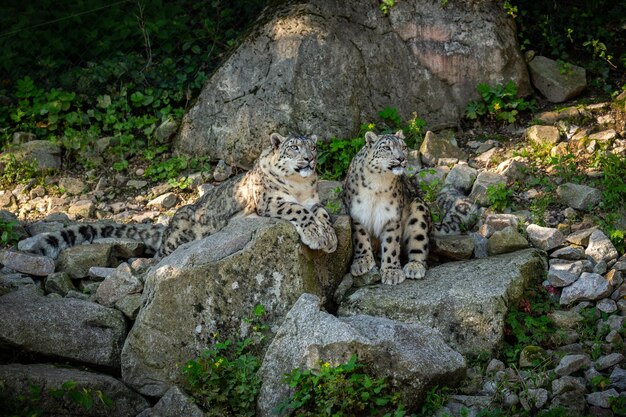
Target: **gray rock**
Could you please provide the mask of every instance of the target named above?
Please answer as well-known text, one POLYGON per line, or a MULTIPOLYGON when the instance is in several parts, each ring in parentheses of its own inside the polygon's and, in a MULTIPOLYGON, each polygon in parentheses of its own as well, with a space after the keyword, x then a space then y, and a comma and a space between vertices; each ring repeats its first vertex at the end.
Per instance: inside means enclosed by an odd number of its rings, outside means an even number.
POLYGON ((606 355, 602 356, 594 362, 594 368, 599 371, 602 371, 619 364, 624 361, 624 355, 620 353, 613 353, 606 355))
POLYGON ((519 396, 520 402, 522 406, 526 411, 530 411, 532 409, 540 409, 547 403, 549 394, 547 390, 542 388, 532 389, 532 388, 521 392, 519 396))
POLYGON ((146 400, 119 381, 111 376, 102 374, 64 367, 56 367, 52 365, 40 364, 23 365, 19 364, 0 365, 0 379, 4 384, 4 390, 3 394, 11 398, 22 396, 30 398, 32 386, 41 388, 40 400, 37 404, 37 408, 45 411, 45 415, 61 416, 106 417, 112 416, 119 417, 134 417, 149 406, 146 400), (76 386, 72 392, 81 393, 83 389, 90 393, 94 405, 88 409, 82 406, 78 402, 69 400, 68 394, 61 398, 51 395, 51 391, 59 389, 69 381, 75 382, 76 386), (110 407, 105 407, 95 394, 99 392, 112 401, 110 407))
POLYGON ((18 145, 28 142, 36 140, 36 136, 34 133, 28 132, 14 132, 12 136, 12 143, 18 145))
POLYGON ((626 391, 626 370, 619 367, 615 367, 610 375, 610 387, 617 389, 619 391, 626 391))
POLYGON ((175 120, 171 118, 168 118, 159 125, 155 130, 153 135, 156 140, 160 143, 164 143, 168 142, 177 131, 180 124, 175 120))
POLYGON ((619 254, 610 240, 601 230, 594 230, 589 237, 589 242, 585 251, 586 255, 591 257, 596 262, 604 261, 608 263, 618 258, 619 254))
POLYGON ((552 390, 552 395, 557 396, 563 393, 568 392, 575 392, 581 394, 586 391, 584 379, 567 375, 556 379, 554 379, 551 384, 552 390))
POLYGON ((452 168, 446 177, 444 185, 451 185, 456 189, 461 191, 465 194, 469 193, 476 178, 479 172, 474 168, 465 163, 459 163, 452 168))
POLYGON ((585 354, 576 354, 572 355, 567 355, 563 357, 555 369, 555 373, 559 376, 563 376, 570 375, 579 371, 589 368, 591 365, 591 361, 589 357, 585 354))
POLYGON ((213 173, 213 177, 215 181, 222 182, 229 178, 233 175, 233 171, 232 167, 227 164, 224 160, 220 160, 217 165, 213 173))
POLYGON ((53 259, 43 256, 36 255, 9 250, 0 250, 0 264, 12 270, 30 275, 39 276, 46 276, 55 271, 55 263, 53 259))
POLYGON ((507 227, 503 229, 495 231, 488 240, 488 251, 489 255, 495 255, 512 252, 523 249, 528 248, 529 245, 527 240, 515 229, 511 227, 507 227))
POLYGON ((568 260, 580 260, 585 258, 585 250, 581 247, 566 246, 566 247, 561 248, 551 252, 550 257, 552 258, 556 258, 568 260))
POLYGON ((134 293, 123 296, 115 302, 115 308, 122 312, 123 314, 131 320, 135 320, 143 303, 143 299, 142 294, 138 293, 134 293))
MULTIPOLYGON (((25 228, 29 235, 34 236, 38 234, 43 233, 54 232, 62 230, 67 225, 63 222, 51 221, 38 221, 29 224, 25 226, 25 228)), ((19 245, 18 243, 18 248, 20 248, 19 245)), ((23 248, 19 250, 24 250, 23 248)))
POLYGON ((136 189, 137 190, 144 188, 148 183, 146 182, 148 181, 140 180, 129 180, 126 184, 127 187, 136 189))
POLYGON ((344 299, 339 307, 338 314, 343 316, 361 314, 384 317, 409 323, 420 323, 439 329, 448 343, 462 353, 481 351, 493 351, 503 339, 504 318, 508 305, 515 305, 522 295, 524 289, 531 281, 540 279, 544 275, 547 268, 545 261, 539 252, 533 249, 528 249, 517 252, 476 260, 446 263, 428 270, 425 279, 420 281, 408 281, 396 286, 378 286, 359 288, 344 299))
POLYGON ((594 227, 593 228, 585 229, 577 231, 572 233, 566 237, 566 241, 572 244, 579 246, 587 247, 589 243, 589 239, 591 235, 598 228, 594 227))
POLYGON ((474 241, 474 258, 486 258, 488 255, 488 239, 475 232, 470 233, 474 241))
POLYGON ((529 170, 527 163, 523 161, 520 157, 513 157, 515 158, 510 158, 500 163, 496 168, 495 173, 502 175, 509 181, 521 181, 526 177, 529 170))
POLYGON ((147 207, 154 207, 158 209, 168 209, 174 207, 178 201, 178 196, 172 192, 168 192, 157 197, 151 200, 147 203, 147 207))
POLYGON ((610 399, 620 396, 615 389, 611 388, 610 389, 603 391, 594 392, 586 395, 585 397, 588 404, 592 406, 595 406, 607 409, 611 408, 610 404, 610 399))
POLYGON ((562 233, 558 229, 545 227, 534 224, 530 224, 526 229, 527 234, 530 241, 534 246, 545 251, 549 251, 563 244, 565 239, 562 233))
POLYGON ((432 238, 432 246, 431 246, 433 253, 447 259, 454 260, 461 260, 470 259, 474 253, 475 245, 473 237, 469 235, 456 235, 452 236, 436 236, 432 238))
POLYGON ((439 159, 444 158, 455 158, 461 160, 467 160, 467 154, 455 145, 443 138, 438 136, 429 130, 425 136, 419 150, 421 155, 422 162, 424 165, 431 166, 437 165, 439 159))
POLYGON ((5 210, 0 210, 0 219, 6 223, 13 223, 12 230, 13 234, 19 239, 25 238, 29 236, 25 229, 15 214, 9 211, 5 210))
POLYGON ((601 300, 596 303, 596 308, 600 311, 604 313, 610 314, 616 311, 617 311, 617 305, 615 301, 609 298, 606 298, 601 300))
POLYGON ((568 66, 568 71, 562 72, 558 62, 542 56, 536 56, 528 65, 531 78, 533 84, 550 102, 557 103, 563 102, 580 94, 586 87, 586 69, 573 65, 568 66))
POLYGON ((99 285, 95 295, 95 301, 107 307, 113 307, 120 300, 126 296, 133 294, 141 293, 143 289, 143 284, 137 277, 133 276, 130 268, 127 263, 121 263, 115 271, 115 272, 106 277, 99 285))
POLYGON ((63 272, 58 272, 50 275, 46 278, 44 287, 47 292, 52 293, 56 293, 64 296, 71 290, 76 290, 76 289, 71 279, 67 273, 63 272))
POLYGON ((504 371, 505 367, 505 364, 501 361, 497 359, 493 358, 495 359, 491 359, 485 370, 485 375, 492 375, 499 371, 504 371))
POLYGON ((565 205, 579 210, 590 211, 594 209, 599 204, 602 199, 602 194, 600 190, 595 188, 580 184, 570 183, 565 183, 557 187, 557 194, 561 202, 565 205))
POLYGON ((443 8, 438 4, 413 0, 399 2, 391 9, 387 18, 382 18, 377 4, 369 2, 348 2, 336 0, 315 0, 273 9, 256 29, 257 35, 246 39, 209 79, 196 103, 185 116, 176 143, 177 150, 196 155, 206 154, 242 166, 250 166, 257 157, 272 131, 314 133, 322 137, 351 137, 363 121, 376 119, 379 111, 393 102, 405 120, 414 111, 426 118, 429 127, 454 126, 463 113, 467 102, 478 97, 474 87, 481 82, 492 84, 512 79, 517 84, 522 95, 529 93, 527 71, 517 47, 514 28, 503 11, 488 4, 463 3, 454 8, 443 8), (467 22, 460 29, 458 21, 467 22))
POLYGON ((580 261, 569 261, 557 259, 551 260, 547 278, 552 286, 557 287, 564 287, 570 285, 578 280, 583 271, 583 263, 580 261))
POLYGON ((508 227, 518 230, 519 224, 519 220, 517 216, 513 214, 488 214, 484 221, 484 224, 491 228, 494 231, 502 230, 508 227))
POLYGON ((77 178, 69 177, 64 177, 59 180, 59 187, 63 189, 67 194, 75 196, 76 195, 81 195, 87 188, 86 184, 81 180, 77 178))
POLYGON ((7 274, 0 272, 0 296, 12 291, 16 290, 22 287, 36 287, 36 283, 30 276, 19 273, 9 273, 7 274))
POLYGON ((520 368, 524 368, 535 367, 539 364, 547 363, 551 359, 546 351, 546 350, 538 346, 531 345, 527 345, 520 351, 519 366, 520 368))
POLYGON ((613 129, 609 129, 598 132, 592 134, 588 136, 589 140, 594 140, 600 142, 607 142, 611 143, 613 141, 617 138, 617 132, 613 129))
POLYGON ((87 277, 89 274, 89 269, 94 266, 106 267, 110 266, 111 261, 112 245, 108 244, 85 244, 64 249, 60 252, 57 264, 57 270, 67 272, 71 278, 76 279, 87 277))
POLYGON ((145 244, 142 242, 137 240, 125 238, 115 238, 111 237, 109 238, 102 238, 94 239, 92 243, 104 244, 112 246, 112 250, 111 255, 114 257, 127 259, 141 256, 145 254, 145 244))
POLYGON ((13 153, 19 162, 35 162, 39 170, 45 170, 50 169, 55 170, 61 168, 61 147, 47 140, 34 140, 22 144, 13 153))
POLYGON ((116 268, 106 267, 100 267, 94 266, 89 268, 88 275, 92 279, 101 281, 111 274, 116 270, 116 268))
POLYGON ((93 218, 95 211, 95 204, 90 200, 79 200, 78 202, 72 203, 68 209, 68 214, 80 219, 81 218, 87 219, 89 218, 93 218))
POLYGON ((177 386, 172 386, 155 405, 150 411, 149 417, 203 417, 205 414, 195 403, 194 399, 187 394, 177 386))
POLYGON ((583 321, 583 317, 577 311, 573 310, 556 310, 548 314, 550 318, 557 327, 567 329, 574 329, 583 321))
POLYGON ((563 289, 560 300, 560 305, 567 305, 577 301, 585 300, 594 301, 606 297, 611 294, 612 288, 610 284, 605 278, 598 274, 583 272, 578 280, 563 289))
MULTIPOLYGON (((15 211, 17 208, 17 203, 15 198, 10 191, 6 190, 0 190, 0 208, 15 211)), ((0 165, 0 168, 2 168, 2 165, 0 165)), ((3 210, 4 213, 7 210, 3 210)))
POLYGON ((574 391, 569 391, 558 395, 553 398, 550 404, 550 409, 557 408, 563 408, 567 416, 581 416, 585 415, 586 407, 586 402, 584 396, 580 392, 574 391))
POLYGON ((62 360, 69 360, 116 369, 120 367, 120 356, 126 333, 126 324, 121 312, 91 302, 67 298, 55 299, 41 296, 35 292, 22 289, 0 297, 0 344, 4 349, 40 354, 58 358, 62 360))
POLYGON ((485 206, 489 205, 489 200, 487 196, 487 189, 491 186, 496 186, 500 184, 506 184, 506 178, 499 174, 494 173, 487 171, 481 171, 478 175, 473 185, 472 190, 469 196, 470 200, 474 201, 481 206, 485 206))
POLYGON ((320 361, 336 364, 347 362, 352 354, 358 354, 359 361, 368 365, 375 377, 385 377, 401 394, 403 402, 410 408, 424 399, 428 387, 443 383, 453 385, 464 377, 466 364, 464 358, 444 343, 439 333, 425 326, 414 324, 406 324, 382 318, 361 315, 339 318, 320 311, 320 299, 309 294, 303 294, 288 314, 268 349, 259 372, 263 382, 257 403, 260 416, 271 416, 273 408, 289 393, 289 387, 282 382, 283 375, 295 368, 318 369, 320 361))
POLYGON ((183 246, 151 268, 146 275, 144 293, 146 304, 141 310, 125 344, 122 356, 122 374, 125 382, 146 395, 160 396, 167 390, 170 384, 181 377, 177 365, 193 357, 198 356, 211 340, 213 332, 219 332, 222 337, 239 337, 245 318, 249 317, 255 305, 263 304, 267 311, 265 322, 271 325, 278 324, 303 292, 313 292, 330 301, 339 282, 347 269, 352 256, 349 220, 347 216, 338 216, 335 222, 339 245, 337 251, 331 254, 310 250, 302 244, 294 227, 288 222, 265 218, 236 218, 223 230, 202 240, 183 246))
POLYGON ((560 133, 557 127, 552 126, 534 125, 526 129, 525 135, 528 141, 540 146, 547 145, 556 145, 560 140, 560 133))

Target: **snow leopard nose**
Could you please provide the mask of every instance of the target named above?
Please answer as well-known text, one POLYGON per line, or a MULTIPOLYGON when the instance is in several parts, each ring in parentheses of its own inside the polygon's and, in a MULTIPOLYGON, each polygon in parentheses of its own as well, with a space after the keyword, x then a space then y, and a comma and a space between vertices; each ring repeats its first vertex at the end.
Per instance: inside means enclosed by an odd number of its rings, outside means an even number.
POLYGON ((406 157, 400 156, 396 158, 398 159, 397 160, 400 165, 404 167, 405 166, 407 165, 406 157))

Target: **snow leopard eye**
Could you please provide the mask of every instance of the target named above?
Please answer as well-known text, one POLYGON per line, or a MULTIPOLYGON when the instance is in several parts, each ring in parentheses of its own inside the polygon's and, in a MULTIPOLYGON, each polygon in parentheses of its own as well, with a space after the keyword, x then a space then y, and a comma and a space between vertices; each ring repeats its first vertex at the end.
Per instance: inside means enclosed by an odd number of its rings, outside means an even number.
POLYGON ((297 145, 292 145, 291 144, 290 149, 294 151, 298 151, 299 150, 299 146, 297 145))

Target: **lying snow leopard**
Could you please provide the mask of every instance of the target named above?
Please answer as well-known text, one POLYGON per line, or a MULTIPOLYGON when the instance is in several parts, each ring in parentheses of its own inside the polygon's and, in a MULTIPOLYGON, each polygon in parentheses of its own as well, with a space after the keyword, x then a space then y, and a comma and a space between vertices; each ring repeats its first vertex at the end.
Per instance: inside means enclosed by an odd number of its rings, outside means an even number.
POLYGON ((365 133, 365 146, 359 151, 350 164, 344 185, 344 201, 352 220, 354 257, 350 272, 355 276, 365 275, 376 266, 372 247, 373 239, 378 239, 381 247, 381 275, 383 284, 399 284, 407 278, 418 279, 425 277, 431 219, 428 207, 419 196, 417 186, 405 174, 407 150, 403 135, 400 131, 393 135, 389 134, 378 136, 372 132, 365 133), (407 258, 403 269, 401 265, 401 257, 407 258))
POLYGON ((111 223, 82 224, 70 227, 58 232, 44 233, 22 241, 18 244, 18 249, 55 258, 64 248, 89 242, 102 237, 126 237, 144 242, 148 249, 160 257, 168 255, 183 243, 197 240, 210 235, 222 229, 232 217, 256 213, 260 216, 284 219, 292 223, 301 237, 303 243, 312 249, 320 249, 328 253, 335 252, 337 239, 328 214, 320 203, 317 190, 316 157, 316 136, 307 137, 291 135, 285 138, 274 132, 270 137, 271 145, 264 150, 251 171, 228 180, 203 195, 196 203, 181 207, 173 216, 167 227, 147 224, 126 225, 111 223))

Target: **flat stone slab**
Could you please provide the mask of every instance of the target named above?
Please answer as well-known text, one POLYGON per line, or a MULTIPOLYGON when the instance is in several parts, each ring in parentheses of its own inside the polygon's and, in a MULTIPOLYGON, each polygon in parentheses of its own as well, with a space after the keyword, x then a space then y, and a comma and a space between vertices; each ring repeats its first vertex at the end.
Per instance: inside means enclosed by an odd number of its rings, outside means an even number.
POLYGON ((464 354, 480 351, 494 351, 503 338, 504 319, 509 305, 516 305, 528 284, 543 279, 548 266, 541 252, 533 248, 520 251, 476 260, 447 263, 428 270, 425 279, 418 281, 408 280, 399 285, 379 285, 361 288, 347 295, 340 304, 338 315, 343 316, 362 314, 383 317, 409 323, 421 323, 438 329, 451 347, 464 354))

